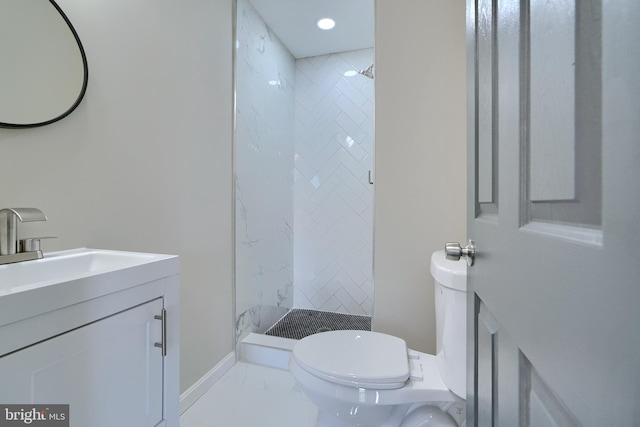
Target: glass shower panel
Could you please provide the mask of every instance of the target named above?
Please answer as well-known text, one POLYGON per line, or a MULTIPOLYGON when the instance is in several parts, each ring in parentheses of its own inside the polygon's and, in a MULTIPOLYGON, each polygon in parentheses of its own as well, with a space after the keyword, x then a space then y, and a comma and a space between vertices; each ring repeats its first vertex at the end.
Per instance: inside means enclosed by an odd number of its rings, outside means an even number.
POLYGON ((292 175, 294 154, 293 148, 294 89, 295 59, 271 31, 247 0, 237 0, 236 82, 235 180, 236 212, 235 249, 236 255, 236 339, 240 340, 250 332, 263 332, 287 312, 293 305, 293 180, 292 175))

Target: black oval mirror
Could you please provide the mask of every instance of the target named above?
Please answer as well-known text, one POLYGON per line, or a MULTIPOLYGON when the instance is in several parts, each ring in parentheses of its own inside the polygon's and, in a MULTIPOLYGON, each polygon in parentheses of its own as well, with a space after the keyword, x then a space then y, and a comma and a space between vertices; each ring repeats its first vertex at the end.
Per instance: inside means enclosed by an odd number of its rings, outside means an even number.
POLYGON ((47 125, 65 117, 73 111, 81 101, 85 93, 88 79, 88 71, 85 53, 79 38, 70 21, 54 0, 2 0, 0 11, 0 110, 0 127, 19 128, 47 125))

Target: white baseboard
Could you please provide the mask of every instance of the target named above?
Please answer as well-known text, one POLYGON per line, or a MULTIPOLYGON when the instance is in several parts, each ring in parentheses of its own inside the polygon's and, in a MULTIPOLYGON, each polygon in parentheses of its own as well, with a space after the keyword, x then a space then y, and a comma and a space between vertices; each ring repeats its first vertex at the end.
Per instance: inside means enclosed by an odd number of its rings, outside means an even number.
POLYGON ((180 396, 180 413, 183 413, 192 405, 211 387, 236 363, 236 357, 235 352, 231 352, 226 356, 208 372, 184 392, 180 396))

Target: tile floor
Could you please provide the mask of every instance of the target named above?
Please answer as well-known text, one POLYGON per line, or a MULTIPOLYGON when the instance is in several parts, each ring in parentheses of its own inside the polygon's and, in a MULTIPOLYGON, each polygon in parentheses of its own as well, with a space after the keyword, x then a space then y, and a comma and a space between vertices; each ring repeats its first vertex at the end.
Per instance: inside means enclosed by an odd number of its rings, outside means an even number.
POLYGON ((316 426, 317 409, 306 397, 298 387, 294 379, 288 371, 241 362, 238 362, 210 389, 180 417, 180 427, 312 427, 316 426))
POLYGON ((264 335, 299 340, 308 336, 322 331, 339 330, 371 330, 371 317, 367 316, 330 312, 315 310, 293 308, 283 317, 270 328, 266 331, 264 335))

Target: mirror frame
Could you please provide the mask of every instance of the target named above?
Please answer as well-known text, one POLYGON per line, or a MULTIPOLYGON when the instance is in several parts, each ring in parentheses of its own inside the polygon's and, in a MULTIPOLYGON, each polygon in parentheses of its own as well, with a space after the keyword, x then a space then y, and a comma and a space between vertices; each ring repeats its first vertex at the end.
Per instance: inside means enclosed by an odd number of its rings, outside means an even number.
POLYGON ((44 126, 59 121, 67 116, 76 109, 82 100, 86 92, 88 81, 88 64, 84 48, 76 31, 69 19, 59 5, 53 0, 49 0, 49 2, 57 11, 61 16, 71 31, 77 43, 81 56, 84 70, 83 71, 83 84, 77 99, 75 101, 65 112, 51 119, 42 122, 23 124, 19 124, 7 123, 0 121, 0 128, 10 128, 14 129, 23 128, 30 128, 44 126))

